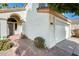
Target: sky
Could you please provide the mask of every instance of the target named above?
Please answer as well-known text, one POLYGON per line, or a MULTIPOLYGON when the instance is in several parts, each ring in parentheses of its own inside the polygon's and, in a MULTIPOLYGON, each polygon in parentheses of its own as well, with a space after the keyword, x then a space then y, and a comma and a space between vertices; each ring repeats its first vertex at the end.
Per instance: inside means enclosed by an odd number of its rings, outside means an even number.
POLYGON ((79 19, 79 16, 78 16, 73 13, 64 13, 64 16, 72 20, 79 19))
POLYGON ((18 5, 19 7, 23 7, 24 5, 24 3, 9 3, 8 6, 11 7, 15 7, 13 6, 18 5))
MULTIPOLYGON (((79 17, 79 16, 77 16, 73 13, 64 13, 64 16, 72 20, 74 19, 78 19, 79 17)), ((9 3, 8 6, 12 8, 13 7, 16 5, 20 6, 18 7, 23 7, 24 5, 24 3, 9 3)))

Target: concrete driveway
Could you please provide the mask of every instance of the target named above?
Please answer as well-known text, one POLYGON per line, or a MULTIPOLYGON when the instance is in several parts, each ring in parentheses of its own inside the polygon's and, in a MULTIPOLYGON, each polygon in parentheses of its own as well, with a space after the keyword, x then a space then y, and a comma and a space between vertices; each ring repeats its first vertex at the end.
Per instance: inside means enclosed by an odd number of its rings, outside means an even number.
POLYGON ((27 56, 75 56, 79 55, 79 38, 69 38, 71 39, 67 39, 62 41, 57 44, 56 45, 56 46, 50 49, 39 49, 35 47, 33 42, 31 40, 25 39, 24 41, 24 39, 19 41, 20 46, 19 47, 16 52, 17 52, 17 55, 21 55, 25 56, 29 55, 27 56), (20 51, 19 54, 18 53, 18 51, 20 51))
POLYGON ((68 52, 69 52, 70 55, 79 55, 79 38, 77 38, 71 37, 71 38, 64 40, 60 42, 56 45, 56 47, 60 47, 59 48, 64 50, 68 52))

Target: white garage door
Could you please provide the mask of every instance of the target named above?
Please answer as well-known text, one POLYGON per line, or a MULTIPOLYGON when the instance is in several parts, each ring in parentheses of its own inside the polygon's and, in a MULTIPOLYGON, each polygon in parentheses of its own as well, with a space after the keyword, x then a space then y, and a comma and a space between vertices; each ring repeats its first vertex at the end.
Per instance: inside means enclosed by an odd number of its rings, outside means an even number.
POLYGON ((65 39, 66 35, 65 26, 65 24, 61 22, 56 22, 55 29, 55 37, 56 43, 57 43, 65 39))

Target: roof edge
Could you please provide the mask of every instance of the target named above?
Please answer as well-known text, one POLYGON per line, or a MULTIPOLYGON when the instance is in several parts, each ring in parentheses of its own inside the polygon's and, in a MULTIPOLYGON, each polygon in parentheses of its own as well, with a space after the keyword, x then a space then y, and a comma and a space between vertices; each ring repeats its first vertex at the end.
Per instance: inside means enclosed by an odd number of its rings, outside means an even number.
POLYGON ((49 8, 37 8, 37 12, 49 13, 58 17, 62 19, 67 22, 71 23, 71 20, 70 20, 63 15, 52 9, 48 7, 49 8))
POLYGON ((10 9, 0 9, 0 13, 4 13, 13 12, 20 11, 24 11, 26 9, 24 8, 12 8, 10 9))

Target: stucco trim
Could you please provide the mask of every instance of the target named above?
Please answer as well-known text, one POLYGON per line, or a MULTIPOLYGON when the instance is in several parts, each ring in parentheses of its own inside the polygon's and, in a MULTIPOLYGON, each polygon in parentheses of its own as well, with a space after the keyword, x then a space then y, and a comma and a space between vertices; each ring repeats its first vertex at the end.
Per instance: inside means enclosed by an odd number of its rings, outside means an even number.
POLYGON ((61 14, 50 8, 37 8, 37 12, 42 13, 49 13, 56 16, 57 17, 58 17, 67 22, 71 23, 70 19, 69 21, 68 18, 65 17, 61 14))

